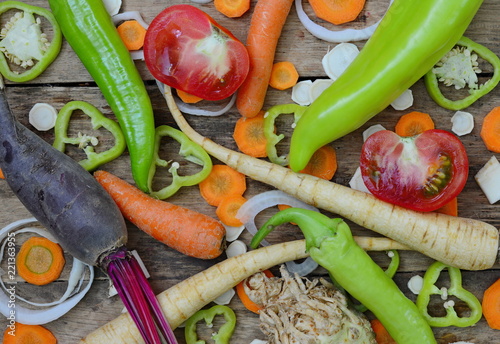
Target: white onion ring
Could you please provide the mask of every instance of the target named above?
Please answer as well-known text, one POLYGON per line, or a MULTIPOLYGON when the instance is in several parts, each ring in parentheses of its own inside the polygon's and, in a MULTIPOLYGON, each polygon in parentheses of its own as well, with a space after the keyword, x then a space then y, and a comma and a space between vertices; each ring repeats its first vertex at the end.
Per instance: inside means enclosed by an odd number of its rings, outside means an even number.
MULTIPOLYGON (((320 39, 327 41, 327 42, 338 43, 367 40, 373 33, 380 23, 381 19, 372 25, 361 29, 348 29, 333 31, 315 23, 310 19, 303 9, 302 0, 295 0, 296 11, 300 21, 303 25, 311 34, 320 39)), ((392 5, 393 0, 391 0, 389 7, 392 5)))
MULTIPOLYGON (((251 198, 242 205, 238 211, 236 217, 244 223, 246 229, 254 236, 258 231, 255 222, 255 216, 263 210, 276 205, 283 204, 293 207, 301 208, 319 212, 318 209, 291 196, 279 190, 270 191, 264 192, 251 198)), ((292 261, 286 262, 287 269, 291 273, 296 273, 300 276, 305 276, 317 268, 318 264, 310 257, 309 257, 299 264, 292 261)), ((265 239, 260 242, 264 246, 271 245, 265 239)))
MULTIPOLYGON (((59 300, 48 303, 37 303, 29 301, 14 293, 15 298, 35 306, 44 307, 51 307, 44 309, 28 309, 16 303, 14 308, 9 308, 9 302, 11 298, 7 294, 7 288, 1 279, 0 283, 3 291, 0 295, 0 311, 5 317, 9 317, 12 310, 15 310, 15 321, 29 325, 41 325, 56 320, 73 308, 86 294, 90 288, 94 278, 94 271, 92 266, 87 265, 73 257, 73 264, 69 279, 67 288, 64 294, 59 300), (84 266, 88 266, 90 272, 89 281, 85 289, 81 290, 85 274, 84 266)), ((6 242, 4 240, 8 233, 20 228, 16 233, 32 232, 43 236, 52 241, 57 242, 53 236, 48 232, 39 228, 21 228, 27 225, 38 222, 34 217, 13 222, 0 230, 0 241, 4 241, 0 249, 0 262, 3 258, 6 242)))

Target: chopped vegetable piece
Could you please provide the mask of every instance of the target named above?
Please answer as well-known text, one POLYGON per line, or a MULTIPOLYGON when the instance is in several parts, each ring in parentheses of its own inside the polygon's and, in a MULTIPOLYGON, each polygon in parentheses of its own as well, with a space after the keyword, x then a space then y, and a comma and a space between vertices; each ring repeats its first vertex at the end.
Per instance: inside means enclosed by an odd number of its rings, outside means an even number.
POLYGON ((310 88, 312 84, 312 80, 302 80, 304 81, 299 81, 297 84, 292 87, 292 92, 291 99, 296 103, 300 105, 305 106, 309 105, 311 102, 311 100, 309 96, 309 88, 310 88))
POLYGON ((317 151, 315 152, 306 166, 306 168, 299 172, 312 175, 326 180, 331 180, 337 169, 337 165, 336 154, 334 147, 327 145, 322 147, 317 151))
POLYGON ((230 196, 243 195, 246 189, 246 182, 245 175, 226 165, 214 165, 208 177, 198 184, 202 197, 206 200, 208 204, 215 206, 219 205, 223 199, 230 196))
MULTIPOLYGON (((247 288, 249 288, 248 284, 247 284, 249 280, 253 280, 251 275, 250 277, 244 280, 237 284, 236 288, 237 294, 244 306, 250 311, 254 313, 258 314, 262 307, 262 306, 257 304, 253 301, 252 301, 247 293, 247 288)), ((261 274, 262 278, 270 278, 274 276, 270 270, 265 270, 256 274, 261 274)))
POLYGON ((278 62, 273 65, 269 82, 269 85, 274 88, 280 90, 285 90, 290 88, 294 86, 298 81, 299 75, 293 63, 288 61, 284 61, 282 62, 278 62))
POLYGON ((332 79, 316 79, 312 84, 309 89, 309 98, 311 101, 311 103, 315 101, 328 87, 332 85, 333 81, 332 79))
POLYGON ((491 285, 485 291, 483 296, 482 307, 483 314, 489 326, 493 329, 500 330, 500 278, 491 285))
POLYGON ((236 122, 233 134, 233 137, 240 151, 250 156, 259 158, 260 157, 267 157, 266 144, 267 146, 267 139, 264 132, 264 126, 265 120, 264 118, 265 112, 261 110, 258 115, 252 118, 242 117, 236 122))
POLYGON ((446 214, 452 216, 458 216, 458 198, 456 197, 441 207, 435 210, 435 212, 446 214))
POLYGON ((36 129, 40 131, 46 131, 51 129, 55 127, 58 112, 54 107, 49 104, 45 103, 36 103, 31 109, 29 113, 29 123, 36 129))
POLYGON ((429 114, 414 111, 400 117, 396 125, 395 130, 396 134, 403 137, 414 136, 420 134, 425 131, 435 128, 434 122, 429 114))
POLYGON ((236 216, 239 209, 247 200, 243 196, 239 195, 234 195, 236 196, 231 196, 223 198, 217 207, 216 214, 223 224, 235 227, 241 226, 244 224, 236 216))
POLYGON ((203 100, 203 99, 199 97, 188 93, 182 90, 177 90, 177 94, 178 96, 184 103, 193 104, 197 103, 203 100))
POLYGON ((474 118, 472 114, 468 112, 461 111, 457 111, 451 118, 452 126, 452 131, 459 136, 465 135, 471 133, 474 127, 474 118))
POLYGON ((65 265, 65 261, 63 251, 59 245, 46 238, 40 237, 32 237, 22 244, 16 260, 16 267, 20 276, 28 282, 37 285, 46 285, 56 280, 60 275, 65 265))
POLYGON ((322 64, 327 76, 333 80, 336 80, 345 70, 356 57, 359 53, 359 49, 355 44, 349 43, 341 43, 337 45, 324 56, 322 60, 322 64))
POLYGON ((122 0, 103 0, 103 2, 107 11, 110 15, 110 16, 114 16, 118 14, 122 4, 122 0))
POLYGON ((353 175, 353 176, 349 182, 349 186, 353 189, 367 193, 371 193, 366 186, 363 181, 362 175, 361 172, 361 168, 358 166, 353 175))
POLYGON ((382 125, 378 124, 368 127, 366 130, 363 131, 363 141, 366 141, 370 135, 371 136, 374 133, 383 130, 387 130, 382 125))
POLYGON ((249 10, 250 6, 250 0, 214 0, 214 5, 217 10, 226 16, 231 18, 235 18, 240 17, 249 10))
POLYGON ((496 157, 492 156, 489 160, 478 172, 475 176, 476 181, 486 196, 490 204, 493 204, 500 200, 500 164, 496 157))
POLYGON ((197 323, 203 319, 208 327, 212 327, 214 318, 218 315, 222 315, 226 322, 220 327, 218 332, 212 335, 215 344, 228 344, 236 326, 236 315, 232 309, 223 305, 217 305, 207 309, 201 310, 192 315, 186 322, 185 331, 186 344, 200 344, 205 342, 198 340, 198 336, 196 331, 197 323))
POLYGON ((333 24, 338 25, 346 23, 355 20, 363 9, 365 4, 365 0, 347 0, 341 1, 319 0, 309 0, 309 2, 315 12, 316 16, 333 24))
POLYGON ((138 50, 142 48, 144 44, 145 36, 147 31, 138 21, 134 20, 127 20, 120 24, 117 28, 117 30, 126 47, 130 51, 138 50))
POLYGON ((48 344, 56 344, 57 340, 55 336, 49 330, 42 326, 38 325, 27 325, 17 322, 13 325, 13 329, 9 325, 4 332, 3 340, 3 344, 29 344, 33 343, 48 344))
POLYGON ((413 96, 411 89, 407 89, 397 98, 391 103, 391 106, 396 110, 404 110, 412 106, 414 101, 413 96))
POLYGON ((380 321, 378 319, 374 319, 370 321, 371 325, 372 328, 376 336, 376 340, 377 344, 397 344, 387 331, 380 321))
POLYGON ((418 275, 414 275, 409 279, 408 284, 407 284, 410 291, 416 295, 418 295, 422 289, 423 285, 423 280, 422 276, 418 275))
POLYGON ((227 259, 247 252, 247 248, 245 243, 240 240, 236 240, 229 244, 226 250, 227 259))
POLYGON ((488 150, 496 153, 500 153, 500 107, 495 107, 484 117, 480 134, 481 137, 488 150))

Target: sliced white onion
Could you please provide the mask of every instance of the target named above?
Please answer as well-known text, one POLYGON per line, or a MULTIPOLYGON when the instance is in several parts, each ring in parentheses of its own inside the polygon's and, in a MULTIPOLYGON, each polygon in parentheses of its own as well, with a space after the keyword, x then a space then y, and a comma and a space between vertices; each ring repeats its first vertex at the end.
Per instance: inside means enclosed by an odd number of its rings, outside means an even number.
POLYGON ((349 43, 341 43, 337 45, 324 56, 322 60, 322 64, 325 72, 332 80, 336 80, 340 76, 356 57, 359 53, 359 49, 355 44, 349 43))
POLYGON ((122 3, 122 0, 103 0, 103 2, 108 13, 112 16, 116 15, 119 11, 121 7, 122 3))
MULTIPOLYGON (((56 320, 65 314, 75 306, 86 294, 90 288, 94 278, 94 270, 92 266, 87 265, 73 257, 73 265, 70 274, 66 291, 59 300, 47 303, 37 303, 29 301, 21 297, 17 292, 10 294, 8 290, 12 290, 5 285, 0 278, 0 283, 3 291, 0 295, 0 313, 7 317, 11 316, 12 308, 8 306, 13 302, 12 300, 17 299, 38 307, 45 307, 42 309, 32 309, 26 308, 17 303, 15 305, 15 321, 29 325, 41 325, 56 320), (89 267, 89 280, 85 288, 81 290, 85 274, 85 267, 89 267)), ((7 243, 6 237, 12 232, 19 233, 32 232, 45 237, 50 240, 56 242, 50 233, 40 228, 25 228, 26 225, 37 223, 36 218, 29 218, 13 222, 0 230, 0 241, 3 241, 0 251, 0 261, 3 259, 5 247, 7 243)))
POLYGON ((292 87, 292 93, 291 97, 294 102, 300 105, 305 106, 309 105, 311 104, 311 100, 309 96, 309 90, 312 84, 312 80, 304 80, 297 83, 297 84, 292 87))
POLYGON ((373 125, 366 129, 363 133, 363 141, 366 141, 368 137, 375 133, 376 132, 384 130, 386 128, 379 124, 375 124, 377 125, 373 125))
POLYGON ((486 196, 490 204, 493 204, 500 200, 500 164, 496 157, 492 156, 488 162, 481 168, 475 176, 476 181, 486 196))
POLYGON ((457 111, 451 118, 452 126, 452 131, 459 136, 465 135, 471 133, 474 127, 474 118, 472 114, 468 112, 461 111, 457 111))
POLYGON ((409 289, 413 294, 418 295, 422 289, 423 285, 423 280, 422 276, 418 275, 415 275, 411 277, 408 282, 407 285, 409 289))
POLYGON ((245 228, 245 226, 244 225, 236 227, 232 226, 228 226, 224 224, 223 225, 226 230, 226 240, 227 242, 231 242, 239 238, 239 237, 245 228))
POLYGON ((119 13, 112 16, 112 18, 114 25, 116 25, 121 22, 129 20, 135 20, 142 26, 147 30, 149 26, 145 21, 139 11, 128 11, 120 13, 119 13))
MULTIPOLYGON (((348 29, 335 31, 329 30, 322 26, 317 24, 310 19, 303 9, 302 0, 295 0, 296 11, 300 21, 303 25, 311 34, 320 39, 330 42, 337 43, 357 41, 366 40, 371 37, 371 36, 379 24, 381 19, 372 25, 361 29, 348 29)), ((392 4, 393 0, 391 0, 390 5, 392 4)))
POLYGON ((391 103, 391 105, 394 109, 399 111, 401 110, 405 110, 412 106, 414 101, 413 95, 411 90, 407 89, 397 98, 391 103))
POLYGON ((349 182, 349 184, 351 188, 356 190, 361 191, 368 193, 370 193, 363 181, 361 172, 360 167, 358 167, 355 172, 353 176, 349 182))
POLYGON ((331 79, 316 79, 309 88, 309 97, 311 102, 312 102, 324 92, 334 81, 331 79))
POLYGON ((29 112, 29 123, 36 129, 40 131, 46 131, 54 128, 56 121, 58 113, 54 107, 49 104, 45 103, 36 103, 29 112))
POLYGON ((230 303, 235 294, 235 292, 234 288, 231 288, 224 293, 222 294, 213 301, 215 304, 222 305, 226 305, 230 303))
POLYGON ((226 252, 227 258, 230 258, 247 252, 247 247, 245 243, 243 241, 239 240, 235 240, 227 247, 226 252))

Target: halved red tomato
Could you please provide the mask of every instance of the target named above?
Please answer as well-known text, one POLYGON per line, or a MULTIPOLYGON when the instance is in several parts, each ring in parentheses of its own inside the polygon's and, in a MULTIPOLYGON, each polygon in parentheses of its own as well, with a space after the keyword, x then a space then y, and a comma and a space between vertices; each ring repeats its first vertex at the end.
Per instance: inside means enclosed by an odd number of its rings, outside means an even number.
POLYGON ((465 148, 459 139, 451 133, 443 130, 433 129, 412 137, 401 137, 391 131, 386 130, 377 132, 371 135, 363 145, 360 162, 363 181, 370 192, 378 198, 390 203, 419 211, 432 211, 438 209, 458 195, 464 187, 468 177, 468 160, 465 148))
POLYGON ((174 5, 165 9, 154 18, 147 31, 144 46, 144 55, 146 64, 149 70, 156 79, 167 85, 207 100, 220 100, 228 97, 235 93, 247 76, 249 68, 249 58, 246 48, 230 31, 216 23, 210 16, 201 10, 191 5, 174 5))

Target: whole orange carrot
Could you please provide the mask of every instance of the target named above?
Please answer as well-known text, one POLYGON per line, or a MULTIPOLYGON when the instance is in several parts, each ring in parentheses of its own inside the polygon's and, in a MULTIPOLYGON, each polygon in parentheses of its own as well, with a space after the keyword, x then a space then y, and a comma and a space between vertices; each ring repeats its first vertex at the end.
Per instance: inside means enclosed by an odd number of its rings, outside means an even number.
POLYGON ((186 255, 202 259, 212 259, 217 257, 223 252, 225 244, 225 229, 220 222, 207 215, 167 202, 153 198, 127 182, 108 172, 100 170, 93 173, 96 179, 111 196, 118 206, 124 217, 143 231, 172 248, 186 255))
POLYGON ((240 114, 246 117, 253 117, 257 115, 263 106, 271 74, 277 44, 283 27, 285 23, 294 0, 259 0, 256 5, 252 16, 246 44, 250 59, 250 69, 247 78, 238 90, 236 105, 240 114))

